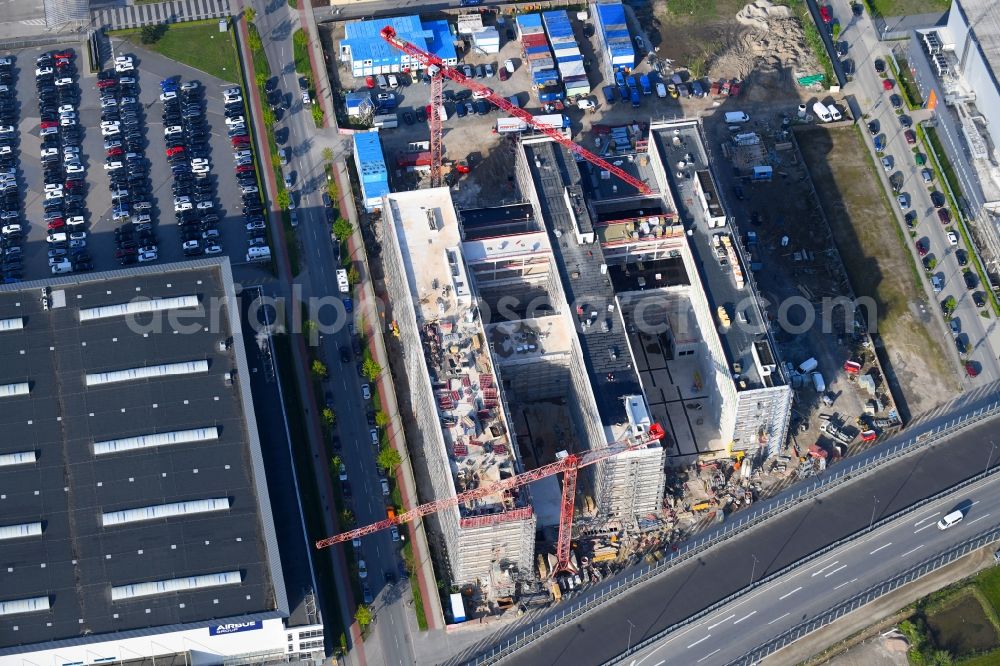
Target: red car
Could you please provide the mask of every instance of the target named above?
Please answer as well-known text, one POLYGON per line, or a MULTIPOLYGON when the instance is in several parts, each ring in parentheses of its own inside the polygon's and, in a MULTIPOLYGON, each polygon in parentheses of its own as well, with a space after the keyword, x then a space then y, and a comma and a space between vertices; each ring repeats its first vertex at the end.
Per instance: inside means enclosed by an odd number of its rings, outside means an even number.
POLYGON ((908 144, 912 145, 916 143, 916 133, 912 130, 907 130, 904 132, 904 136, 907 143, 908 144))
POLYGON ((242 173, 253 172, 254 168, 253 164, 247 164, 236 167, 236 173, 242 173))
POLYGON ((123 154, 123 148, 119 147, 113 147, 107 151, 107 156, 112 157, 119 156, 123 154))
POLYGON ((63 228, 65 225, 65 221, 61 218, 54 218, 48 222, 47 227, 48 230, 53 230, 63 228))
POLYGON ((929 250, 927 241, 923 240, 917 240, 915 244, 918 252, 919 256, 923 257, 927 255, 929 250))
POLYGON ((937 214, 941 223, 946 225, 951 223, 950 214, 949 210, 945 208, 937 209, 937 214))
POLYGON ((183 146, 174 146, 166 150, 166 155, 169 157, 185 152, 183 146))
POLYGON ((828 24, 832 22, 832 14, 829 6, 824 5, 819 8, 821 17, 823 22, 828 24))
POLYGON ((250 138, 247 136, 238 136, 232 138, 232 143, 233 147, 246 145, 250 144, 250 138))
POLYGON ((54 127, 58 127, 58 122, 54 121, 44 121, 40 123, 40 128, 45 129, 54 127))
POLYGON ((110 79, 104 79, 97 81, 97 87, 100 89, 111 87, 117 85, 117 81, 110 79))
POLYGON ((973 362, 966 362, 964 367, 967 374, 970 378, 973 378, 979 375, 979 371, 978 369, 973 362))
POLYGON ((53 57, 58 58, 62 58, 69 59, 73 57, 74 53, 71 51, 62 51, 53 53, 53 57))
POLYGON ((892 90, 894 85, 891 79, 886 78, 882 80, 882 84, 884 91, 888 91, 892 90))
POLYGON ((376 82, 375 78, 371 76, 367 76, 365 81, 366 85, 369 89, 375 88, 376 86, 376 82))

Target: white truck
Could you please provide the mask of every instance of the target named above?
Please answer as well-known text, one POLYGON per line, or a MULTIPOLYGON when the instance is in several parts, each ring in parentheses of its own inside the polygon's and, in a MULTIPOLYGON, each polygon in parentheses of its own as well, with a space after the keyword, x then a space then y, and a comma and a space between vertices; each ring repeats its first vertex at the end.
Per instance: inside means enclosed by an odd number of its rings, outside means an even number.
POLYGON ((344 294, 348 294, 350 290, 350 286, 346 269, 338 269, 336 272, 337 283, 340 293, 344 294))
POLYGON ((826 123, 831 122, 833 118, 826 105, 825 105, 820 102, 816 102, 813 106, 813 112, 820 121, 826 123))

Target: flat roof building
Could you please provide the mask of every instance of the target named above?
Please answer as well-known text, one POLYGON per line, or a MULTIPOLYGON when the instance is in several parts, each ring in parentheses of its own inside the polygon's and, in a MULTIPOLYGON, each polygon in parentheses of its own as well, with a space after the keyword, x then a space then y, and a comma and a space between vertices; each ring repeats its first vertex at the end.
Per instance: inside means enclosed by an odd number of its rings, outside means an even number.
POLYGON ((384 27, 391 25, 399 37, 437 56, 448 65, 457 65, 457 53, 447 20, 422 21, 418 15, 410 15, 349 22, 345 26, 345 38, 340 43, 340 56, 342 61, 349 63, 354 77, 360 77, 423 69, 423 64, 388 43, 381 37, 380 32, 384 27))
POLYGON ((147 267, 0 287, 0 390, 0 428, 0 516, 0 662, 18 654, 18 663, 80 663, 184 654, 188 663, 214 663, 251 652, 283 659, 289 646, 283 621, 289 611, 248 379, 249 375, 228 259, 147 267))
POLYGON ((383 197, 390 192, 388 177, 388 173, 385 162, 380 138, 377 131, 355 133, 353 137, 354 151, 354 158, 359 177, 362 193, 363 204, 370 213, 381 206, 383 197))
MULTIPOLYGON (((386 195, 383 206, 386 282, 403 345, 412 406, 418 434, 409 441, 422 449, 436 498, 446 498, 523 472, 519 448, 512 430, 499 370, 496 366, 464 260, 458 218, 447 187, 386 195)), ((532 570, 536 520, 526 487, 492 494, 439 512, 433 516, 442 534, 454 585, 477 584, 493 596, 512 594, 517 573, 532 570)))

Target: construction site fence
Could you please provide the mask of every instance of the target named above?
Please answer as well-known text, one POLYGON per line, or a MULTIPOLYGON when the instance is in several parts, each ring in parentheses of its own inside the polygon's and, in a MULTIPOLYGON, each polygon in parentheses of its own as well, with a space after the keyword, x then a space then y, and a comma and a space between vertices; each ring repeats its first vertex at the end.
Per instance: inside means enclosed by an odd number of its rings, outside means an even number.
MULTIPOLYGON (((759 660, 782 647, 897 588, 901 585, 912 581, 970 552, 995 541, 1000 537, 1000 527, 994 527, 976 536, 951 547, 890 579, 857 594, 810 621, 802 623, 730 664, 756 664, 759 660), (984 535, 991 535, 989 539, 983 540, 984 535)), ((798 560, 736 592, 697 613, 638 643, 606 664, 613 664, 654 644, 676 630, 693 623, 708 615, 752 590, 768 584, 834 550, 960 490, 976 484, 1000 471, 1000 467, 994 467, 879 520, 866 528, 830 544, 798 560)))
MULTIPOLYGON (((494 664, 540 639, 569 622, 579 622, 581 617, 613 599, 683 563, 696 557, 757 525, 856 478, 873 473, 896 459, 927 447, 966 429, 1000 414, 1000 398, 994 400, 960 417, 953 418, 909 437, 900 436, 879 445, 857 459, 839 464, 810 481, 763 502, 691 540, 658 562, 650 565, 642 565, 609 581, 578 599, 566 599, 554 610, 528 628, 520 630, 514 628, 487 650, 469 659, 470 664, 494 664)), ((742 589, 711 607, 672 627, 668 632, 693 621, 719 604, 729 601, 757 586, 753 585, 742 589)), ((852 539, 869 531, 863 530, 846 539, 852 539)), ((521 626, 534 619, 529 616, 521 626)), ((952 492, 958 485, 942 493, 952 492)))

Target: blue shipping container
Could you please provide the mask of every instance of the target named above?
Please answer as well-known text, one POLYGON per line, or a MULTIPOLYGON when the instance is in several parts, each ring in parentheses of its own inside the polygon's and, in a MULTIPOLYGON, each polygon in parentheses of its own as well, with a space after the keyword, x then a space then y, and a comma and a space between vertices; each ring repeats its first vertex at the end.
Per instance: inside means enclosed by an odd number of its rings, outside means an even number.
POLYGON ((538 53, 546 53, 550 51, 547 45, 539 45, 537 46, 530 46, 525 49, 526 55, 532 55, 538 53))
POLYGON ((582 55, 564 56, 566 57, 560 56, 557 54, 556 58, 559 63, 570 62, 582 62, 583 60, 582 55))

